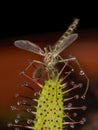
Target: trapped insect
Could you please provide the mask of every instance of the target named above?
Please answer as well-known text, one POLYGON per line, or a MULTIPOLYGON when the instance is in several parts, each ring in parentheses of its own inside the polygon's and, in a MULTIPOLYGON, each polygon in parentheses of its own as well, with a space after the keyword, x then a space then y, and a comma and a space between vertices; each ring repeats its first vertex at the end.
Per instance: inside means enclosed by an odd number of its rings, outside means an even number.
POLYGON ((73 32, 76 28, 79 21, 79 19, 75 19, 71 25, 69 26, 67 30, 60 38, 53 46, 49 46, 48 48, 45 47, 43 51, 38 45, 37 45, 29 41, 25 40, 19 40, 15 41, 14 45, 19 48, 35 53, 40 55, 44 57, 43 60, 43 62, 37 60, 33 60, 30 64, 25 70, 25 71, 21 73, 25 73, 26 70, 35 62, 41 64, 45 66, 47 71, 53 71, 51 70, 55 68, 54 67, 57 63, 64 62, 64 63, 70 61, 75 61, 79 67, 80 71, 80 75, 84 75, 87 81, 87 86, 85 91, 83 95, 84 98, 86 94, 88 89, 89 84, 89 80, 85 73, 84 72, 81 68, 78 61, 77 61, 76 57, 71 57, 67 59, 63 59, 59 54, 70 45, 78 38, 78 34, 77 33, 73 33, 73 32))
POLYGON ((89 79, 81 68, 76 58, 71 56, 67 59, 63 59, 60 55, 60 53, 70 45, 77 39, 78 35, 77 33, 73 33, 74 29, 75 30, 79 20, 75 19, 68 29, 54 45, 55 46, 48 46, 48 48, 44 48, 43 50, 37 45, 29 41, 23 40, 19 40, 14 43, 16 47, 30 51, 40 55, 43 56, 43 60, 41 61, 36 60, 30 61, 28 66, 21 73, 26 79, 26 81, 21 84, 19 84, 19 87, 24 87, 29 90, 33 92, 32 95, 25 95, 22 90, 22 94, 19 90, 18 93, 15 94, 15 98, 19 98, 18 99, 16 106, 11 106, 11 110, 16 111, 18 112, 15 119, 13 123, 8 123, 8 127, 16 127, 16 129, 22 128, 26 128, 36 130, 62 130, 67 128, 68 127, 74 128, 76 124, 82 124, 82 125, 86 122, 86 118, 83 116, 84 112, 87 109, 82 98, 80 97, 84 98, 87 92, 89 83, 89 79), (73 74, 72 71, 77 72, 78 71, 74 71, 74 65, 71 65, 69 61, 71 61, 75 62, 78 67, 79 73, 78 75, 82 75, 82 80, 84 76, 87 81, 87 86, 82 96, 81 92, 81 88, 83 88, 83 83, 80 81, 77 82, 72 75, 69 74, 73 74), (36 90, 34 85, 35 85, 42 88, 39 92, 34 91, 36 90), (63 65, 60 69, 57 67, 59 62, 60 63, 63 62, 63 65), (79 114, 78 110, 81 111, 82 117, 82 119, 79 114), (67 81, 67 77, 71 78, 67 81), (37 67, 35 64, 32 63, 37 63, 37 67), (83 101, 82 104, 81 103, 80 105, 81 101, 83 101), (31 66, 33 66, 33 70, 32 68, 31 66), (76 93, 74 93, 75 91, 76 89, 76 93), (67 69, 69 68, 70 70, 67 69), (29 80, 30 82, 27 81, 29 80))
MULTIPOLYGON (((40 55, 44 56, 44 60, 43 60, 44 62, 40 64, 43 64, 48 68, 46 69, 53 68, 56 63, 59 62, 65 62, 60 59, 61 60, 57 60, 60 58, 59 54, 70 45, 77 39, 78 35, 79 34, 72 34, 73 30, 75 29, 77 25, 79 20, 77 19, 75 19, 73 23, 70 25, 68 29, 62 36, 55 44, 54 46, 49 46, 48 48, 44 48, 44 50, 43 50, 37 45, 29 41, 25 40, 18 40, 14 42, 16 43, 14 43, 16 47, 27 50, 28 51, 33 52, 40 55)), ((74 60, 74 58, 70 59, 68 60, 74 60)), ((36 61, 34 62, 38 62, 40 61, 36 61)))

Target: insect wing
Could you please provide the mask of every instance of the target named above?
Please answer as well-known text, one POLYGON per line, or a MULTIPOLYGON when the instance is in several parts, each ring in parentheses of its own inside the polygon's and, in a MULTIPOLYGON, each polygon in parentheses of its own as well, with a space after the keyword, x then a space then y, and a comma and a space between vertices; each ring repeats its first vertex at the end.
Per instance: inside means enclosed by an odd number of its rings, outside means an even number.
POLYGON ((14 42, 14 45, 19 48, 22 49, 32 52, 33 52, 40 55, 44 55, 44 52, 40 47, 33 43, 29 41, 25 40, 18 40, 14 42))
POLYGON ((62 41, 57 41, 55 45, 54 46, 54 50, 53 51, 55 56, 56 56, 60 53, 70 45, 78 38, 78 34, 74 33, 76 34, 72 34, 68 36, 61 42, 62 41))

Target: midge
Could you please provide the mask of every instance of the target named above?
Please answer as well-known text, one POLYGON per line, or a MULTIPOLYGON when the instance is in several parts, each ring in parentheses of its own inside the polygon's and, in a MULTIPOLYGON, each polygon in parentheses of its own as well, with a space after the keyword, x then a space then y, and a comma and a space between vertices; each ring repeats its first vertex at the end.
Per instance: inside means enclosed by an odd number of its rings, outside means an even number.
POLYGON ((55 69, 55 65, 58 63, 62 62, 67 63, 69 61, 75 61, 79 67, 80 71, 80 75, 84 75, 87 81, 87 86, 85 91, 82 97, 84 98, 88 90, 89 83, 89 79, 88 78, 84 72, 81 68, 78 61, 77 61, 76 57, 71 57, 67 59, 63 59, 59 54, 70 45, 78 38, 78 34, 77 33, 73 33, 73 32, 76 28, 79 21, 79 19, 74 19, 74 20, 70 26, 69 26, 67 30, 60 38, 53 46, 49 46, 47 49, 45 46, 44 50, 43 50, 37 45, 29 41, 25 40, 18 40, 14 42, 14 45, 19 48, 35 53, 40 55, 44 57, 43 62, 37 60, 33 60, 29 65, 22 73, 24 74, 25 72, 34 62, 37 63, 44 65, 47 71, 52 71, 52 69, 55 69))
POLYGON ((75 19, 71 25, 70 25, 68 29, 55 44, 54 46, 50 46, 47 48, 45 47, 43 51, 38 45, 37 45, 29 41, 25 40, 19 40, 15 41, 14 45, 19 48, 32 52, 33 52, 42 56, 44 56, 43 62, 35 60, 32 62, 35 62, 40 63, 45 65, 48 70, 54 68, 55 64, 59 62, 63 62, 69 60, 75 60, 75 58, 74 57, 69 59, 62 60, 61 56, 59 54, 70 45, 77 39, 78 35, 79 34, 74 33, 76 34, 72 34, 74 30, 75 30, 77 25, 79 21, 79 19, 75 19))

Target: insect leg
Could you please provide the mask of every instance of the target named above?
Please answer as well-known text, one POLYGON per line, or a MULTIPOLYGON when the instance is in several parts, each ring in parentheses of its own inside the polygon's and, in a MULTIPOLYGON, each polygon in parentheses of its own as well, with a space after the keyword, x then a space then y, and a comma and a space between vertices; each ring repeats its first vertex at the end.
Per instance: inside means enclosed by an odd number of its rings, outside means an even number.
POLYGON ((58 63, 62 62, 75 61, 76 59, 76 57, 72 57, 67 59, 63 59, 61 56, 59 57, 62 58, 62 59, 58 61, 58 63))
POLYGON ((58 74, 58 76, 59 78, 61 74, 65 68, 68 64, 68 62, 66 62, 58 74))
POLYGON ((34 83, 38 85, 38 86, 42 88, 42 85, 37 81, 28 75, 23 71, 22 70, 21 75, 22 75, 26 77, 26 78, 30 80, 34 83))
MULTIPOLYGON (((57 62, 61 63, 59 62, 64 62, 65 63, 69 61, 73 61, 78 65, 80 72, 79 74, 82 76, 85 76, 85 78, 87 81, 86 89, 85 90, 81 98, 85 99, 85 97, 87 93, 89 86, 89 79, 82 69, 76 57, 71 56, 71 57, 67 59, 63 59, 59 54, 59 58, 62 59, 57 62)), ((70 66, 74 72, 74 70, 72 66, 68 64, 68 66, 70 66)))
POLYGON ((31 61, 27 67, 26 67, 24 71, 26 71, 33 65, 35 67, 33 64, 33 63, 37 63, 45 66, 43 62, 36 60, 32 60, 34 61, 31 61))
POLYGON ((29 63, 29 65, 24 69, 25 70, 19 73, 24 76, 35 83, 36 84, 41 87, 43 86, 34 78, 33 78, 26 74, 26 71, 33 65, 35 67, 33 64, 36 63, 43 65, 44 65, 44 63, 40 61, 36 60, 33 60, 33 61, 29 63))
POLYGON ((86 76, 85 77, 87 81, 86 89, 85 90, 81 98, 85 99, 85 97, 87 93, 89 86, 89 79, 85 73, 82 69, 76 57, 75 61, 79 68, 80 72, 78 73, 82 76, 86 76))
MULTIPOLYGON (((58 56, 61 60, 58 61, 58 63, 64 62, 64 63, 68 62, 67 63, 72 60, 70 59, 71 60, 67 59, 63 59, 59 54, 58 56)), ((74 71, 74 69, 71 65, 67 64, 67 67, 68 65, 71 69, 71 71, 74 71)))

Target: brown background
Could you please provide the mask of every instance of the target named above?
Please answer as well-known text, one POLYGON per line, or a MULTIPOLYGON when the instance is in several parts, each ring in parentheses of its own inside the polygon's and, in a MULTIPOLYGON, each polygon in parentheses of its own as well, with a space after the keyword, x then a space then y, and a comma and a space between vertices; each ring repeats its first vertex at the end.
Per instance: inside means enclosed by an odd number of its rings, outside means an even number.
MULTIPOLYGON (((13 45, 14 40, 21 39, 27 39, 33 41, 37 44, 43 48, 43 46, 45 46, 48 44, 53 44, 59 37, 62 33, 63 32, 60 32, 56 33, 51 33, 28 36, 17 37, 13 38, 5 39, 0 40, 0 43, 2 43, 2 45, 0 45, 0 122, 2 122, 1 125, 5 125, 5 122, 8 121, 9 117, 11 113, 10 109, 10 105, 11 105, 15 102, 13 97, 16 91, 16 87, 20 77, 19 76, 19 72, 25 68, 28 59, 38 59, 39 57, 38 55, 28 52, 18 49, 13 45), (4 44, 7 43, 9 44, 4 44)), ((65 50, 63 51, 61 55, 65 58, 70 54, 77 57, 82 67, 89 78, 91 83, 90 88, 92 90, 96 97, 97 97, 98 83, 97 79, 98 77, 98 30, 80 30, 78 40, 73 43, 75 44, 73 44, 65 50), (96 94, 95 92, 94 90, 96 90, 96 94)))

